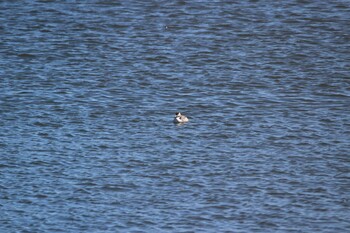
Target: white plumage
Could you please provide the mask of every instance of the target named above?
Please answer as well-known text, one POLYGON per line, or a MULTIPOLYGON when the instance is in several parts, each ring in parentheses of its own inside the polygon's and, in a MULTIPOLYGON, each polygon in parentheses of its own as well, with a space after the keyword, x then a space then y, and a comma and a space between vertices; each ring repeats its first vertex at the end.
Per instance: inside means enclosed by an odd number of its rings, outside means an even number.
POLYGON ((175 114, 174 123, 184 123, 189 121, 189 119, 184 115, 183 115, 179 112, 178 112, 175 114))

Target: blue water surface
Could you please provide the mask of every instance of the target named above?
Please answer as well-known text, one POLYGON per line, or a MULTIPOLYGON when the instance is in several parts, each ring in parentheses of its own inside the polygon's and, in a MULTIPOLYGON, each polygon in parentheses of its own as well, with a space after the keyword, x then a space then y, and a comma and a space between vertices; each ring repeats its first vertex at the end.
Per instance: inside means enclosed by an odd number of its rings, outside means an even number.
POLYGON ((0 1, 0 232, 338 232, 349 232, 350 146, 350 6, 347 0, 325 1, 182 1, 114 1, 106 0, 72 1, 17 0, 19 1, 0 1), (182 125, 172 124, 175 112, 186 114, 191 121, 182 125))

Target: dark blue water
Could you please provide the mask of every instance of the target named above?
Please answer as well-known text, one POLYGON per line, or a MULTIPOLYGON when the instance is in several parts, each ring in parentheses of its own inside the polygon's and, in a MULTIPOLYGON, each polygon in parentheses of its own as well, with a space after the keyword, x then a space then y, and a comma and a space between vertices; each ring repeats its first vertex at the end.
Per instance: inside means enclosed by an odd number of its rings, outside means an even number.
POLYGON ((172 1, 43 1, 0 1, 0 232, 347 232, 350 228, 350 4, 347 0, 326 1, 172 1), (171 122, 179 110, 191 119, 186 125, 176 125, 171 122))

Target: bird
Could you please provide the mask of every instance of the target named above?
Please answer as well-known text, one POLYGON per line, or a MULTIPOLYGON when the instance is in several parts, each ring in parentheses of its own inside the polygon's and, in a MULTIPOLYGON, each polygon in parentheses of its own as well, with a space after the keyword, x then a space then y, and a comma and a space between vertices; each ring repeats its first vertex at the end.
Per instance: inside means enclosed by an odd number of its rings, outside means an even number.
POLYGON ((180 112, 176 112, 175 115, 174 119, 174 123, 184 123, 189 121, 189 120, 186 116, 181 114, 180 112))

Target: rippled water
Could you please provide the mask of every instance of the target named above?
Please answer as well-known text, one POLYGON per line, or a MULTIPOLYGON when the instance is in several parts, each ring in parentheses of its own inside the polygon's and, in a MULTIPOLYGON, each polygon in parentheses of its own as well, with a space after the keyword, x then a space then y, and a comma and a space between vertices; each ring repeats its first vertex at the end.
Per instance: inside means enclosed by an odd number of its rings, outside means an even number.
POLYGON ((347 232, 350 228, 349 194, 350 190, 350 8, 349 1, 229 1, 112 1, 108 0, 74 1, 27 1, 0 1, 0 191, 0 232, 347 232), (189 116, 190 123, 175 126, 171 121, 178 110, 189 116))

